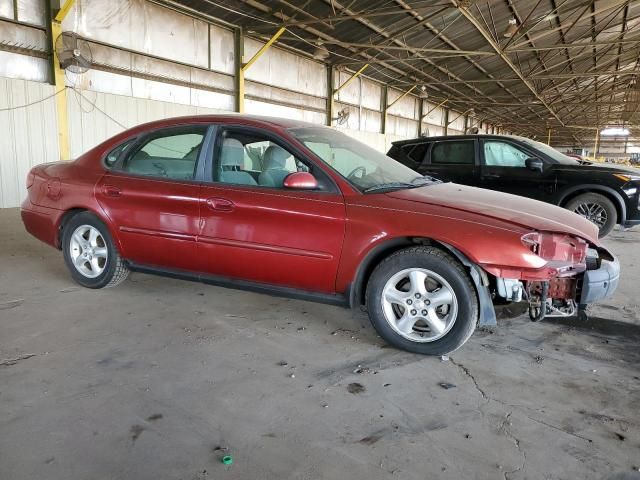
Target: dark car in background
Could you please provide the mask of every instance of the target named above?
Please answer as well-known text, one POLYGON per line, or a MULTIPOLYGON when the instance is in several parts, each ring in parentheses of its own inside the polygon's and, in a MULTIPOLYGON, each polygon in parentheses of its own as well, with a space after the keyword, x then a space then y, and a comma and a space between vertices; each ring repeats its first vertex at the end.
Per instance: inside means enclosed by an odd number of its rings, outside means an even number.
POLYGON ((582 163, 544 144, 524 137, 497 135, 464 135, 460 136, 427 137, 394 142, 388 155, 422 174, 461 184, 505 192, 554 204, 569 209, 598 225, 600 237, 604 237, 617 225, 627 228, 640 223, 640 170, 618 166, 582 163))

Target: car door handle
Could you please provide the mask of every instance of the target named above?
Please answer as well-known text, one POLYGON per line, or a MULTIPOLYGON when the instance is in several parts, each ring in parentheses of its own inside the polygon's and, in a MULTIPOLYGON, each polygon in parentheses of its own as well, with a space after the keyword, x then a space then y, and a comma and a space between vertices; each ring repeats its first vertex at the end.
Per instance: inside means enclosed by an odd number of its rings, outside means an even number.
POLYGON ((118 187, 111 185, 107 185, 103 186, 103 192, 106 196, 113 197, 118 197, 122 196, 122 190, 118 187))
POLYGON ((483 173, 482 178, 487 179, 497 179, 501 177, 500 175, 496 174, 484 174, 483 173))
POLYGON ((205 201, 210 209, 218 211, 229 212, 234 209, 234 203, 226 199, 220 198, 209 198, 205 201))

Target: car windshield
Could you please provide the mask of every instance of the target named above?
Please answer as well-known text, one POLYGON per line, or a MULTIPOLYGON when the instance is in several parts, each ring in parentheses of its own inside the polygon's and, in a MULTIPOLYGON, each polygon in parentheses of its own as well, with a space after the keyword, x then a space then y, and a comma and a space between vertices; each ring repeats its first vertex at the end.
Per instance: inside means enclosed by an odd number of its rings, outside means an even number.
POLYGON ((550 157, 558 163, 566 165, 578 165, 581 163, 576 159, 572 158, 562 153, 555 149, 550 146, 540 142, 523 137, 516 137, 522 142, 529 146, 538 150, 550 157))
POLYGON ((364 193, 377 192, 399 189, 413 188, 440 182, 430 177, 426 177, 368 146, 338 131, 325 127, 303 127, 289 130, 294 136, 328 165, 364 193))

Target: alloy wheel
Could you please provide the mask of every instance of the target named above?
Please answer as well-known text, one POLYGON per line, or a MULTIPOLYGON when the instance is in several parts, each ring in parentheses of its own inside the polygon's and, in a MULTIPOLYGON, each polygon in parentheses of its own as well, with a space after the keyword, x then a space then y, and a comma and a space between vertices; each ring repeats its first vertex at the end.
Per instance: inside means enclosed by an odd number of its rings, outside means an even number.
POLYGON ((596 225, 600 228, 604 227, 607 222, 608 218, 608 214, 603 206, 597 203, 589 203, 585 202, 577 205, 574 212, 582 216, 596 225))
POLYGON ((443 277, 432 271, 420 268, 409 268, 401 271, 392 276, 385 284, 382 294, 382 307, 386 320, 393 330, 408 340, 416 342, 432 342, 438 340, 448 333, 455 323, 458 312, 458 302, 453 288, 443 277))
POLYGON ((77 271, 87 278, 95 278, 102 274, 106 267, 108 256, 108 249, 104 238, 98 229, 90 225, 81 225, 75 229, 71 236, 69 244, 69 253, 73 264, 77 271))

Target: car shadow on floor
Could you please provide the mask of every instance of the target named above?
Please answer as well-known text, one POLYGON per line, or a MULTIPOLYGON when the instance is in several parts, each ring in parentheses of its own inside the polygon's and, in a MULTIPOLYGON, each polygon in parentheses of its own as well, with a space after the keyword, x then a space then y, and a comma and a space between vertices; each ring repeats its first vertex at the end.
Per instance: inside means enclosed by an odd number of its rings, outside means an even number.
POLYGON ((627 342, 632 343, 640 342, 640 325, 630 323, 596 316, 589 316, 587 320, 581 320, 576 317, 554 318, 553 323, 589 333, 622 338, 627 342))

